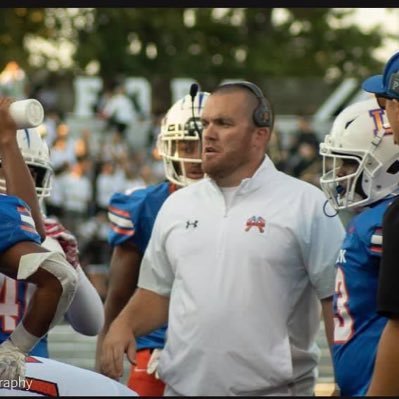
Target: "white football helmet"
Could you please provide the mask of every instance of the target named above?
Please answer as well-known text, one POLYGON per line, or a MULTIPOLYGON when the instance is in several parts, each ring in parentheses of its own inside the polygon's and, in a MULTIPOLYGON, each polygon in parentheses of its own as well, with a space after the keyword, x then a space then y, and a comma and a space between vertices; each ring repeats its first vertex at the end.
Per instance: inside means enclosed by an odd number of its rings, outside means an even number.
MULTIPOLYGON (((25 161, 29 168, 34 170, 36 172, 35 183, 36 193, 39 200, 40 200, 51 195, 51 187, 53 172, 50 162, 49 148, 44 140, 40 136, 35 128, 31 128, 29 129, 25 129, 17 130, 17 140, 18 146, 25 161)), ((6 190, 6 184, 5 180, 2 176, 0 179, 0 189, 4 191, 6 190)))
POLYGON ((195 181, 186 176, 185 162, 198 163, 202 163, 200 152, 197 158, 190 158, 179 155, 178 146, 178 141, 195 141, 201 144, 202 127, 200 116, 209 93, 200 91, 195 96, 193 101, 189 94, 177 101, 168 111, 166 115, 162 120, 160 133, 157 139, 157 148, 159 153, 163 160, 166 178, 170 181, 180 186, 185 186, 195 181))
POLYGON ((335 119, 330 134, 326 135, 324 142, 320 144, 320 153, 323 157, 323 174, 320 179, 321 187, 333 207, 337 210, 365 206, 385 197, 399 187, 399 146, 394 145, 392 130, 388 123, 384 110, 379 107, 375 99, 371 98, 351 105, 344 109, 335 119), (341 168, 344 161, 356 165, 350 173, 345 175, 341 168))

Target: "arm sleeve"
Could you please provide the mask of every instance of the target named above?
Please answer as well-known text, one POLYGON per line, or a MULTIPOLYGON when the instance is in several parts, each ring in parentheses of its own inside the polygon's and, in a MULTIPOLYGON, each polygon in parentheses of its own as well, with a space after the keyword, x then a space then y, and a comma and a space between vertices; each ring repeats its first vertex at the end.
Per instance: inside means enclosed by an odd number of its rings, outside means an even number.
POLYGON ((78 263, 76 239, 66 231, 58 222, 46 218, 45 225, 48 236, 42 246, 49 250, 61 253, 77 271, 78 279, 77 290, 71 303, 65 315, 66 318, 73 328, 78 332, 85 335, 92 336, 97 335, 102 328, 104 323, 104 311, 102 302, 100 297, 93 285, 91 284, 86 275, 78 263))
POLYGON ((382 259, 380 264, 379 281, 377 296, 377 311, 382 315, 388 317, 399 316, 399 260, 398 256, 399 218, 399 197, 390 206, 385 213, 383 219, 382 231, 383 237, 383 246, 382 259))
POLYGON ((78 276, 78 287, 73 300, 66 314, 66 318, 74 329, 78 332, 85 335, 91 336, 98 335, 104 324, 104 311, 103 304, 99 295, 94 287, 90 282, 80 266, 77 268, 78 276))

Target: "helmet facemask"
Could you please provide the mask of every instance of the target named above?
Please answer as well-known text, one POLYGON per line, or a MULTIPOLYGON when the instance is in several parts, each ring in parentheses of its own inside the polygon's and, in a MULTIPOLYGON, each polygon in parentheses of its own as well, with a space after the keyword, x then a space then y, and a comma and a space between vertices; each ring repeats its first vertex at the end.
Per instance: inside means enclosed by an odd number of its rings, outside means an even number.
POLYGON ((202 177, 204 173, 200 170, 201 158, 202 126, 200 118, 200 113, 209 94, 201 92, 196 95, 193 104, 190 95, 186 96, 173 105, 162 122, 161 131, 157 140, 157 147, 164 164, 165 174, 168 180, 180 186, 186 186, 196 181, 202 177), (194 175, 195 178, 189 177, 194 175))
MULTIPOLYGON (((365 193, 362 186, 362 182, 364 177, 364 166, 367 161, 367 156, 361 156, 346 154, 325 153, 323 156, 323 174, 320 180, 321 187, 329 199, 332 206, 337 210, 352 208, 361 206, 369 200, 369 194, 365 193), (352 173, 342 174, 343 165, 351 164, 352 173)), ((347 166, 346 170, 350 169, 347 166)))
POLYGON ((37 197, 40 202, 45 198, 50 196, 51 194, 53 171, 45 165, 38 165, 37 162, 33 163, 29 162, 30 161, 25 161, 29 169, 34 180, 35 188, 37 197))

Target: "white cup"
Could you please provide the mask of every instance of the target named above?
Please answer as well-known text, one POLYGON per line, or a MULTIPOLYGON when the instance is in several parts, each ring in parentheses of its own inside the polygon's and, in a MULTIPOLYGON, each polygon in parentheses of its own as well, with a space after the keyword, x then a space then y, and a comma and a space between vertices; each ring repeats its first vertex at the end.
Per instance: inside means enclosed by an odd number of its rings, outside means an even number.
POLYGON ((13 102, 9 108, 10 114, 17 126, 17 129, 22 129, 36 127, 42 123, 44 119, 44 110, 41 104, 38 100, 34 99, 27 99, 13 102))

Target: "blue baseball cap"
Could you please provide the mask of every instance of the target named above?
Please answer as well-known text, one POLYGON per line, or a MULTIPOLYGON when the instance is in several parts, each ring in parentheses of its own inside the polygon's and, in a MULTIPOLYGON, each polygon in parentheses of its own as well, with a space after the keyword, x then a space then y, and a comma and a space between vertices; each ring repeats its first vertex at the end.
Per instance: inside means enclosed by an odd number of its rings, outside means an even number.
POLYGON ((362 83, 362 87, 365 91, 391 98, 399 99, 399 52, 396 52, 388 61, 386 64, 382 75, 376 75, 372 76, 367 79, 362 83))

